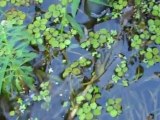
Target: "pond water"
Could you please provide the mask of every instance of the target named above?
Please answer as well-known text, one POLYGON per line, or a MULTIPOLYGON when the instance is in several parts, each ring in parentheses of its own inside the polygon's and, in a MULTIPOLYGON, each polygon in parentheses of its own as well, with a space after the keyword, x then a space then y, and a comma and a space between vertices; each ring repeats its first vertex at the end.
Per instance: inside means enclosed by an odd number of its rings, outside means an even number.
MULTIPOLYGON (((5 106, 3 100, 0 106, 0 120, 71 120, 67 118, 73 101, 74 103, 77 95, 83 92, 84 88, 81 83, 86 79, 87 83, 91 79, 93 70, 97 71, 96 70, 96 64, 100 63, 101 65, 106 62, 105 59, 109 57, 107 61, 107 68, 97 82, 92 83, 100 88, 101 97, 96 101, 98 105, 102 106, 102 111, 100 115, 91 120, 160 120, 160 75, 159 77, 160 69, 160 63, 158 62, 150 67, 148 67, 138 55, 136 49, 131 48, 130 37, 130 33, 134 35, 134 32, 129 30, 123 30, 124 28, 121 24, 119 18, 107 19, 102 20, 98 21, 93 16, 89 16, 85 9, 87 9, 84 0, 82 0, 76 15, 75 19, 81 26, 84 31, 85 37, 80 40, 80 36, 76 36, 72 38, 71 43, 65 50, 61 50, 49 49, 49 53, 43 45, 37 46, 31 46, 38 52, 39 56, 33 63, 34 69, 39 69, 43 68, 43 72, 45 72, 47 77, 43 77, 44 81, 50 81, 50 85, 51 87, 50 91, 51 101, 49 105, 49 109, 47 110, 42 109, 42 101, 38 102, 33 102, 27 109, 24 113, 18 116, 16 114, 13 118, 9 115, 9 111, 3 111, 5 106), (115 30, 120 33, 120 37, 109 50, 106 45, 105 47, 94 49, 102 54, 100 58, 92 56, 93 49, 83 49, 80 44, 82 40, 83 41, 87 39, 88 35, 87 31, 98 31, 102 29, 105 29, 109 31, 115 30), (92 61, 92 65, 83 69, 83 74, 78 76, 70 75, 64 79, 61 75, 68 66, 75 61, 81 59, 79 58, 84 57, 89 59, 92 61), (114 83, 111 89, 106 89, 109 83, 113 83, 112 79, 112 75, 115 74, 115 69, 117 65, 122 61, 120 55, 125 56, 126 58, 128 70, 125 75, 125 79, 127 80, 129 85, 124 87, 122 82, 114 83), (122 98, 122 113, 116 117, 111 117, 106 111, 106 101, 110 98, 122 98), (50 57, 46 62, 46 50, 50 57), (67 106, 63 107, 64 102, 68 102, 67 106), (134 78, 137 74, 141 74, 138 78, 134 78), (68 62, 63 63, 64 59, 68 62), (41 63, 45 62, 44 67, 41 63)), ((24 6, 16 7, 13 5, 9 4, 5 7, 3 7, 2 11, 7 11, 14 8, 23 11, 27 16, 24 22, 24 26, 30 24, 34 21, 36 16, 44 16, 45 11, 48 11, 48 7, 53 4, 59 4, 60 1, 56 0, 45 0, 40 4, 32 4, 26 7, 24 6)), ((109 9, 96 4, 96 8, 92 11, 88 12, 93 12, 98 11, 94 14, 100 14, 104 11, 109 9)), ((55 25, 51 19, 46 26, 52 28, 59 28, 59 25, 55 25)), ((67 7, 68 13, 71 13, 71 2, 67 7)), ((147 46, 156 47, 160 50, 160 46, 158 44, 154 45, 152 44, 147 46)), ((28 95, 23 95, 27 98, 29 98, 32 96, 32 92, 28 95)), ((76 114, 73 120, 80 120, 76 114)), ((11 105, 12 107, 8 109, 14 108, 14 105, 11 105)), ((88 3, 91 8, 92 4, 88 3)), ((0 20, 4 19, 3 15, 0 20)), ((105 18, 105 14, 101 16, 105 18)), ((71 28, 69 26, 66 31, 71 28)), ((97 69, 98 72, 101 69, 97 69)), ((10 103, 14 103, 12 100, 10 103)))

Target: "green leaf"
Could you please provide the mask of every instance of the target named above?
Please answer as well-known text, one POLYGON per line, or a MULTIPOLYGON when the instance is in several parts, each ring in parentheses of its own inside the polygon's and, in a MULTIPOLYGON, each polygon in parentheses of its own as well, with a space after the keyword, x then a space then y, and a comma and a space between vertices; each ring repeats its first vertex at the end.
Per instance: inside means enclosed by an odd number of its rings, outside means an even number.
POLYGON ((147 59, 151 59, 153 56, 151 52, 147 52, 146 54, 145 52, 145 56, 147 59))
POLYGON ((9 114, 10 116, 14 116, 15 115, 15 111, 10 111, 9 114))
POLYGON ((73 18, 74 16, 75 18, 78 8, 79 8, 80 0, 72 0, 71 10, 73 18))
POLYGON ((90 104, 90 106, 92 109, 96 109, 97 105, 94 101, 93 103, 90 104))
POLYGON ((110 113, 110 114, 112 117, 116 117, 118 114, 119 113, 115 110, 112 110, 110 113))
POLYGON ((84 35, 84 33, 82 29, 79 24, 78 24, 74 18, 67 14, 66 13, 66 17, 69 22, 74 29, 77 30, 78 34, 79 32, 80 37, 83 37, 84 35))

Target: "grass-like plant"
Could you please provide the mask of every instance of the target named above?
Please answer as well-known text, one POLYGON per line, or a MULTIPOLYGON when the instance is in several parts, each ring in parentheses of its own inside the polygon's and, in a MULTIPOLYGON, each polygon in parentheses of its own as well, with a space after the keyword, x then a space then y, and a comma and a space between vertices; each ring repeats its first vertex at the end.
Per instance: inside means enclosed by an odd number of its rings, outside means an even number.
POLYGON ((24 27, 20 26, 11 26, 13 25, 6 21, 2 22, 1 21, 0 30, 0 93, 11 93, 18 92, 23 90, 24 86, 29 86, 27 87, 33 88, 33 81, 32 72, 32 68, 33 67, 29 66, 29 61, 36 57, 36 54, 32 52, 29 48, 30 37, 29 36, 25 30, 24 27))

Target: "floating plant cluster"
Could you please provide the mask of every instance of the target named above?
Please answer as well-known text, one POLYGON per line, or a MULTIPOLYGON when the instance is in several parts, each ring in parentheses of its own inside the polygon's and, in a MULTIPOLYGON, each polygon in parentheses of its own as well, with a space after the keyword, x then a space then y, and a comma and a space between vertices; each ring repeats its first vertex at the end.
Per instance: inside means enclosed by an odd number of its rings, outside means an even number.
POLYGON ((20 7, 21 6, 30 6, 32 2, 33 4, 35 2, 36 3, 41 3, 39 4, 43 3, 43 0, 31 0, 33 1, 29 0, 1 0, 0 3, 0 7, 4 7, 8 4, 12 4, 12 5, 20 7))
POLYGON ((112 117, 116 117, 120 115, 122 112, 122 104, 121 106, 122 99, 121 98, 117 98, 115 99, 109 98, 106 103, 106 110, 108 114, 112 117))
POLYGON ((26 17, 26 14, 19 10, 13 9, 12 9, 6 13, 5 16, 7 21, 11 21, 15 24, 20 25, 22 25, 26 17))
POLYGON ((61 33, 59 30, 52 28, 47 28, 44 33, 44 35, 46 42, 50 44, 52 48, 60 48, 60 50, 62 50, 69 46, 71 44, 71 40, 74 35, 78 33, 76 31, 72 29, 71 31, 67 31, 65 34, 65 32, 61 33))
POLYGON ((77 96, 76 100, 78 104, 81 104, 81 107, 79 108, 77 113, 79 120, 92 120, 97 116, 101 115, 102 106, 98 105, 96 102, 96 100, 100 98, 101 97, 99 89, 97 86, 92 86, 87 93, 86 96, 80 96, 82 95, 77 96))
POLYGON ((148 66, 151 66, 158 62, 160 62, 160 60, 159 49, 157 48, 148 48, 145 50, 140 51, 140 54, 143 55, 144 55, 144 59, 143 61, 145 64, 146 62, 148 66))
POLYGON ((121 0, 113 1, 115 0, 110 0, 109 3, 109 4, 113 9, 111 13, 112 14, 112 18, 117 18, 121 16, 120 12, 121 14, 121 12, 128 4, 127 0, 121 0))
POLYGON ((89 35, 87 40, 83 42, 81 42, 81 47, 83 48, 90 49, 94 49, 95 52, 100 46, 100 48, 105 46, 105 45, 109 48, 111 48, 111 46, 115 41, 116 35, 117 37, 117 33, 118 32, 114 31, 109 32, 109 31, 105 29, 102 29, 96 32, 89 32, 89 35))
POLYGON ((36 19, 33 23, 28 25, 28 32, 32 34, 33 34, 35 39, 32 39, 31 44, 43 44, 42 34, 45 30, 46 29, 46 25, 48 21, 47 19, 44 19, 40 17, 36 17, 36 19))
POLYGON ((84 67, 86 67, 90 65, 91 65, 91 61, 83 57, 80 58, 80 59, 74 62, 68 67, 64 70, 63 75, 62 73, 63 78, 65 78, 70 74, 72 74, 76 76, 76 75, 80 75, 82 73, 81 69, 84 67))
POLYGON ((112 80, 116 83, 124 77, 126 72, 128 71, 127 63, 126 60, 122 60, 121 63, 116 66, 115 70, 115 74, 112 75, 112 80))

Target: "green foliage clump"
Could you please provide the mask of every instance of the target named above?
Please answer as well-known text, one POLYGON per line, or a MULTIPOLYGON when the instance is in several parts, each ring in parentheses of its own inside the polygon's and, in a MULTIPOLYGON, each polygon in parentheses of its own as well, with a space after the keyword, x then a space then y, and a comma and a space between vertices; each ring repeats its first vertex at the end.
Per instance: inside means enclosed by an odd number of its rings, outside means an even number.
POLYGON ((142 42, 141 38, 137 35, 134 35, 133 39, 132 40, 131 46, 136 49, 139 49, 141 46, 142 42))
POLYGON ((79 104, 81 104, 81 107, 79 108, 77 113, 79 120, 93 120, 94 118, 95 117, 101 115, 102 106, 101 106, 96 103, 97 102, 95 101, 101 97, 99 89, 97 86, 92 86, 87 93, 86 96, 81 96, 81 95, 76 97, 76 102, 79 104))
POLYGON ((29 6, 30 4, 30 0, 10 0, 10 3, 15 5, 16 6, 29 6))
POLYGON ((154 19, 149 19, 148 22, 148 27, 149 31, 152 35, 151 36, 151 40, 155 42, 156 44, 160 44, 160 32, 159 34, 160 26, 160 20, 158 19, 152 20, 154 19))
POLYGON ((148 67, 149 67, 153 65, 158 62, 160 62, 160 60, 159 49, 155 47, 153 48, 148 48, 145 50, 140 51, 140 54, 143 55, 144 55, 144 60, 142 61, 148 65, 148 67))
POLYGON ((44 0, 34 0, 38 3, 43 3, 44 0))
POLYGON ((146 41, 150 39, 150 33, 146 30, 145 30, 141 33, 138 34, 140 35, 136 34, 135 34, 131 40, 131 47, 132 47, 136 49, 141 49, 139 48, 143 47, 143 45, 145 42, 146 41))
POLYGON ((159 5, 155 4, 153 7, 151 12, 152 14, 153 15, 157 17, 160 17, 160 5, 158 4, 159 5))
POLYGON ((122 104, 121 106, 122 99, 121 98, 117 98, 115 99, 109 98, 106 103, 106 108, 107 114, 108 112, 111 117, 115 117, 119 116, 122 112, 122 104))
POLYGON ((81 69, 82 67, 86 67, 90 65, 91 65, 91 61, 83 57, 80 58, 80 59, 72 63, 69 67, 64 70, 63 75, 62 73, 63 78, 65 78, 70 74, 76 75, 80 75, 81 73, 81 69))
POLYGON ((112 14, 112 18, 116 18, 120 16, 121 14, 120 15, 121 12, 128 4, 127 0, 115 0, 117 1, 113 0, 110 0, 109 3, 109 5, 113 7, 112 13, 110 14, 112 14))
POLYGON ((36 17, 36 19, 33 23, 28 25, 28 32, 32 34, 33 34, 35 39, 32 39, 31 44, 42 44, 43 42, 43 38, 42 37, 43 33, 46 29, 46 25, 48 21, 49 20, 40 17, 36 17))
POLYGON ((13 9, 9 10, 11 11, 6 12, 5 16, 7 21, 11 21, 15 24, 18 25, 22 25, 24 21, 26 18, 26 14, 23 12, 19 10, 13 9))
POLYGON ((7 1, 5 0, 1 0, 0 3, 0 7, 5 7, 7 5, 7 1))
POLYGON ((127 64, 126 60, 122 60, 120 64, 116 66, 118 67, 115 68, 115 74, 112 75, 112 80, 116 83, 121 79, 123 78, 125 74, 128 70, 127 64))
POLYGON ((69 46, 71 43, 71 39, 76 33, 76 31, 72 29, 72 30, 65 33, 66 32, 61 33, 59 30, 52 28, 47 28, 44 33, 45 40, 52 46, 50 47, 56 48, 60 48, 60 50, 62 50, 69 46))
POLYGON ((1 68, 0 81, 0 91, 8 93, 12 93, 18 91, 22 91, 25 84, 31 88, 33 88, 34 85, 33 84, 32 67, 27 65, 27 63, 31 61, 32 59, 36 57, 36 54, 31 51, 28 49, 30 40, 30 36, 24 28, 20 26, 15 27, 11 24, 8 22, 4 22, 3 25, 0 25, 0 36, 1 34, 0 41, 0 64, 1 68))
POLYGON ((61 23, 62 26, 68 26, 69 23, 66 17, 65 18, 66 12, 66 8, 64 7, 60 4, 54 5, 56 4, 53 4, 49 6, 48 11, 49 12, 46 12, 44 16, 45 16, 46 20, 47 19, 53 18, 54 23, 61 23))
POLYGON ((81 47, 84 48, 90 49, 90 48, 95 50, 95 52, 97 48, 102 47, 105 45, 107 45, 107 46, 109 49, 114 42, 114 38, 116 37, 117 33, 116 31, 112 31, 110 32, 105 29, 102 29, 96 32, 89 32, 89 35, 87 40, 81 43, 81 47))

